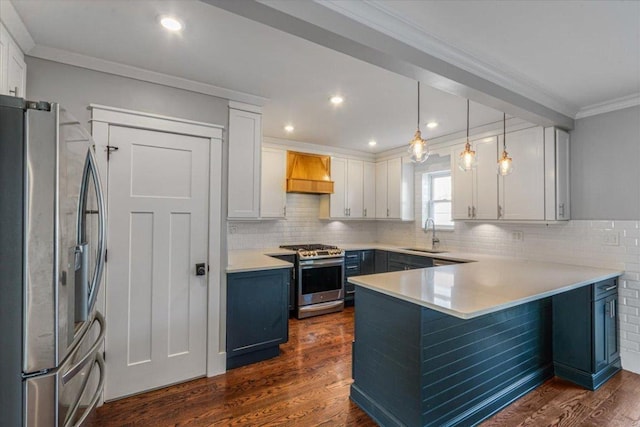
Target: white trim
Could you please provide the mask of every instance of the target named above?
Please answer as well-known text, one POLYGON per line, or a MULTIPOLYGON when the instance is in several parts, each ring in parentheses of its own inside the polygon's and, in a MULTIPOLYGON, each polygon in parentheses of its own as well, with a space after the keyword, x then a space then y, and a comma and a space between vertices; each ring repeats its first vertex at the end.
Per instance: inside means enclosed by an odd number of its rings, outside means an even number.
POLYGON ((634 94, 618 98, 584 107, 579 110, 575 117, 577 119, 588 117, 618 110, 640 105, 640 93, 634 94))
POLYGON ((146 129, 150 129, 195 136, 217 139, 222 139, 223 126, 160 115, 94 104, 90 104, 89 107, 92 111, 92 117, 91 122, 103 122, 125 126, 146 129))
POLYGON ((620 353, 621 357, 622 367, 624 369, 635 373, 640 375, 640 353, 626 350, 622 349, 620 353))
POLYGON ((0 0, 0 20, 5 26, 7 30, 20 48, 24 53, 28 53, 36 45, 26 26, 15 9, 10 0, 0 0))
POLYGON ((535 81, 506 64, 495 61, 491 63, 477 57, 468 52, 447 43, 428 32, 411 20, 399 14, 382 1, 374 0, 355 2, 347 2, 335 0, 314 1, 319 4, 404 43, 435 57, 537 102, 556 111, 571 117, 575 117, 578 107, 552 93, 539 82, 535 81))
POLYGON ((253 105, 230 100, 228 104, 229 108, 260 114, 262 114, 262 107, 253 105))
MULTIPOLYGON (((221 289, 227 269, 221 267, 226 264, 226 255, 221 238, 223 233, 222 207, 222 126, 147 113, 93 104, 89 104, 92 114, 91 125, 102 176, 107 177, 106 147, 109 143, 109 125, 126 126, 175 133, 206 138, 210 140, 208 250, 208 262, 212 273, 208 274, 206 376, 212 376, 224 373, 226 369, 226 352, 224 351, 225 339, 222 331, 226 331, 226 299, 221 298, 224 294, 221 289)), ((105 312, 107 286, 103 286, 98 302, 105 312)), ((108 194, 108 180, 104 179, 105 193, 108 194)), ((104 284, 108 283, 107 277, 104 284)))
POLYGON ((66 64, 78 67, 148 82, 218 97, 261 106, 268 102, 268 98, 228 89, 205 83, 174 76, 128 65, 84 55, 42 45, 36 45, 28 52, 29 56, 66 64))
POLYGON ((277 148, 308 153, 334 156, 344 158, 349 158, 371 162, 376 160, 376 155, 373 153, 369 153, 338 147, 318 145, 311 143, 264 136, 263 139, 263 147, 277 148))

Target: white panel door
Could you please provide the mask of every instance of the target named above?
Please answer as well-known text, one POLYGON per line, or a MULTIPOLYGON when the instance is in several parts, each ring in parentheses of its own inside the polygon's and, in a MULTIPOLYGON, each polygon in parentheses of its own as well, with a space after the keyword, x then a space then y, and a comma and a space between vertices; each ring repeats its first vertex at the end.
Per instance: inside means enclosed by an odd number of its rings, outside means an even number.
POLYGON ((206 371, 207 315, 207 275, 196 276, 195 264, 207 262, 209 171, 209 143, 207 139, 156 131, 110 126, 109 144, 120 148, 111 155, 108 172, 109 180, 108 252, 106 301, 107 323, 106 347, 107 369, 104 399, 109 400, 205 375, 206 371))
POLYGON ((497 137, 492 137, 481 140, 474 143, 477 159, 477 164, 475 170, 475 191, 472 212, 474 219, 489 220, 494 220, 498 218, 498 184, 497 161, 498 157, 497 142, 497 137))
POLYGON ((261 218, 284 218, 286 214, 286 151, 272 148, 262 148, 262 155, 261 199, 260 205, 261 218))
POLYGON ((334 182, 334 191, 330 196, 330 212, 329 216, 332 218, 341 218, 347 216, 346 205, 347 167, 347 159, 333 157, 331 160, 331 178, 334 182))
POLYGON ((347 165, 347 202, 348 216, 351 218, 361 218, 364 216, 363 211, 363 161, 349 159, 347 165))
POLYGON ((402 216, 402 199, 403 193, 402 182, 403 184, 402 175, 402 158, 396 158, 387 161, 387 206, 389 214, 388 218, 400 219, 402 216))
POLYGON ((451 153, 452 192, 452 219, 457 220, 472 219, 472 209, 474 201, 474 171, 464 171, 459 168, 457 162, 460 152, 464 149, 460 146, 453 149, 451 153))
POLYGON ((387 191, 387 161, 382 161, 375 164, 375 169, 376 179, 375 181, 376 202, 375 218, 388 218, 387 191))
POLYGON ((363 164, 363 217, 368 218, 375 218, 376 202, 376 164, 374 163, 365 161, 363 164))
MULTIPOLYGON (((509 175, 499 178, 500 188, 500 204, 502 208, 502 214, 501 219, 510 220, 544 220, 545 215, 544 202, 544 140, 542 127, 535 127, 507 134, 507 150, 513 161, 514 171, 509 175)), ((502 136, 499 136, 499 147, 502 147, 502 136)))
POLYGON ((262 120, 261 114, 229 108, 229 151, 228 174, 228 218, 259 218, 261 160, 262 120))

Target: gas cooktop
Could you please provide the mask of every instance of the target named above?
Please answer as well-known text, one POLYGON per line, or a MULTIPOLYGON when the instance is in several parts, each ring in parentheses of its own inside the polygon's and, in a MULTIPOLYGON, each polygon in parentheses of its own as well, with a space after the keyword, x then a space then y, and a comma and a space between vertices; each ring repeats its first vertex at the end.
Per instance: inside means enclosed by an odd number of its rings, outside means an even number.
POLYGON ((295 245, 281 245, 280 248, 297 251, 299 259, 314 259, 325 258, 344 257, 344 251, 336 246, 320 244, 297 244, 295 245))

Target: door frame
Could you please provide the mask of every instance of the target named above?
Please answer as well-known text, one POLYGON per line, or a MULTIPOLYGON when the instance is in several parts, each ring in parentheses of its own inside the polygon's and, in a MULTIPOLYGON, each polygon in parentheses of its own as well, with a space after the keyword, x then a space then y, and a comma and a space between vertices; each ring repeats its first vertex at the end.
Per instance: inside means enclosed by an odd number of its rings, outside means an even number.
MULTIPOLYGON (((209 209, 208 264, 210 268, 207 284, 207 337, 206 372, 208 377, 224 373, 226 369, 226 359, 225 336, 220 333, 225 325, 224 312, 221 288, 223 269, 221 263, 223 257, 222 218, 223 193, 222 188, 222 147, 224 126, 188 120, 184 119, 94 104, 90 104, 91 114, 91 128, 96 147, 96 157, 101 180, 104 184, 104 192, 108 195, 108 172, 107 149, 109 142, 109 129, 111 125, 186 135, 210 139, 209 178, 209 209)), ((96 305, 106 314, 106 289, 110 283, 105 270, 104 281, 97 299, 96 305)), ((109 211, 107 199, 107 216, 109 211)))

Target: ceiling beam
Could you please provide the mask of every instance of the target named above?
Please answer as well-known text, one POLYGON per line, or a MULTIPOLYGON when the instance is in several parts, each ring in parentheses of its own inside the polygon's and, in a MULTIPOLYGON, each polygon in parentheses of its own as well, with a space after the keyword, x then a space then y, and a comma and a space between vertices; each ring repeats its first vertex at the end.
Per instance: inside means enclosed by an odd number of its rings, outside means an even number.
POLYGON ((542 126, 555 126, 569 130, 574 128, 574 119, 528 98, 413 47, 313 1, 273 1, 263 2, 252 0, 201 0, 212 5, 353 57, 412 79, 417 80, 448 93, 472 100, 508 114, 542 126))

